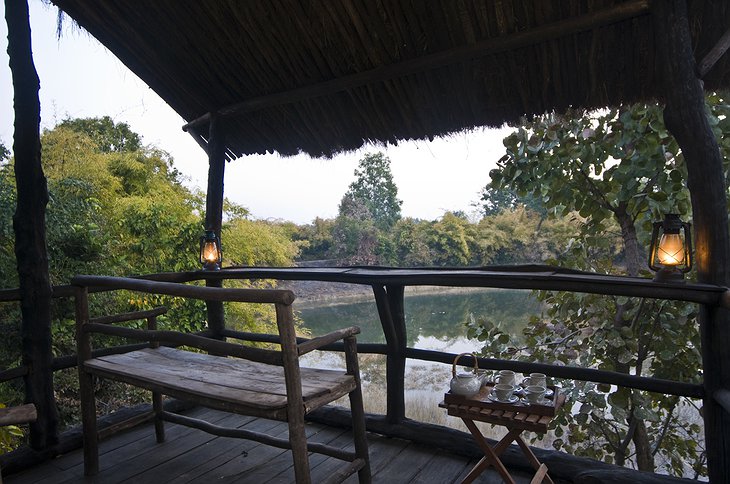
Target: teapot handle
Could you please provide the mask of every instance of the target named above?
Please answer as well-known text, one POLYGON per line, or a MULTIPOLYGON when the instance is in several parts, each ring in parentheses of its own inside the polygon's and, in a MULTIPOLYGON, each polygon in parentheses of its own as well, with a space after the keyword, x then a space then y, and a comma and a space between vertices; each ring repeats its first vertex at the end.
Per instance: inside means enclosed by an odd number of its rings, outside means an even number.
POLYGON ((472 353, 468 352, 466 353, 462 353, 456 356, 453 362, 452 369, 452 374, 455 379, 456 377, 456 368, 457 362, 462 356, 466 356, 469 355, 473 358, 474 364, 473 370, 476 375, 478 368, 478 364, 477 357, 472 353))

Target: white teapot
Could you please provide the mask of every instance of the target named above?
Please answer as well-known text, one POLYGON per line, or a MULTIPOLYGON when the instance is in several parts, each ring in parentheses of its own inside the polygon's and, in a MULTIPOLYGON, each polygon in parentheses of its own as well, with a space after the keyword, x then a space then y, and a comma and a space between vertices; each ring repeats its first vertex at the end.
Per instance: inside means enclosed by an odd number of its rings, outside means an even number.
POLYGON ((450 384, 450 389, 451 393, 467 397, 475 395, 480 391, 482 384, 481 379, 477 373, 478 367, 476 356, 472 353, 464 353, 457 355, 452 366, 452 378, 450 384), (462 372, 457 373, 456 369, 456 365, 459 358, 466 355, 471 355, 474 360, 474 371, 462 372))

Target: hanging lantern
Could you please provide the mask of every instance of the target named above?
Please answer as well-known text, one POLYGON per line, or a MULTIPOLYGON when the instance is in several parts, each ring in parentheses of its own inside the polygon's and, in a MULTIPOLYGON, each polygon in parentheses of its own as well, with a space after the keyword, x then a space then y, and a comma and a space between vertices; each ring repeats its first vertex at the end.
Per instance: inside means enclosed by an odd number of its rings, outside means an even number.
POLYGON ((663 222, 654 222, 650 249, 649 266, 656 274, 653 281, 662 282, 683 282, 685 273, 690 272, 692 265, 692 248, 690 228, 690 224, 680 221, 678 214, 666 214, 663 222))
POLYGON ((203 265, 203 270, 219 270, 221 267, 222 257, 222 253, 220 239, 213 230, 207 230, 200 240, 200 261, 203 265))

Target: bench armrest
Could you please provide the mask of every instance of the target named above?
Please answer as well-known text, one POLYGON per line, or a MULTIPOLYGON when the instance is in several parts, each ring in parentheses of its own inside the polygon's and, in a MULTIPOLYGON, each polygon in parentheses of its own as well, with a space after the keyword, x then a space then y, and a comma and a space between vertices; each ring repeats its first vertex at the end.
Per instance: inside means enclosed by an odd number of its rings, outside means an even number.
POLYGON ((299 356, 303 355, 314 350, 335 342, 360 333, 360 328, 356 326, 340 329, 315 338, 310 339, 297 345, 299 356))

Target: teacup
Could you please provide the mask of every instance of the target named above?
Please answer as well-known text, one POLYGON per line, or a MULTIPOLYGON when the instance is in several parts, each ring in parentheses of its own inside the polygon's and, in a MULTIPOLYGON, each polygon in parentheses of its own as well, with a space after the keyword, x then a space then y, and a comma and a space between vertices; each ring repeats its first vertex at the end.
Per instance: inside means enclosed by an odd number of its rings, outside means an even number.
POLYGON ((495 381, 499 384, 505 384, 513 386, 515 385, 515 373, 511 370, 500 370, 495 381))
POLYGON ((494 386, 494 394, 497 399, 501 401, 508 401, 512 397, 515 387, 512 385, 501 383, 499 383, 494 386))
POLYGON ((534 385, 530 385, 525 388, 525 393, 527 401, 532 404, 537 404, 543 402, 546 390, 545 386, 534 385))
POLYGON ((546 375, 542 373, 530 373, 529 377, 528 377, 523 380, 523 386, 538 386, 547 387, 546 375))

